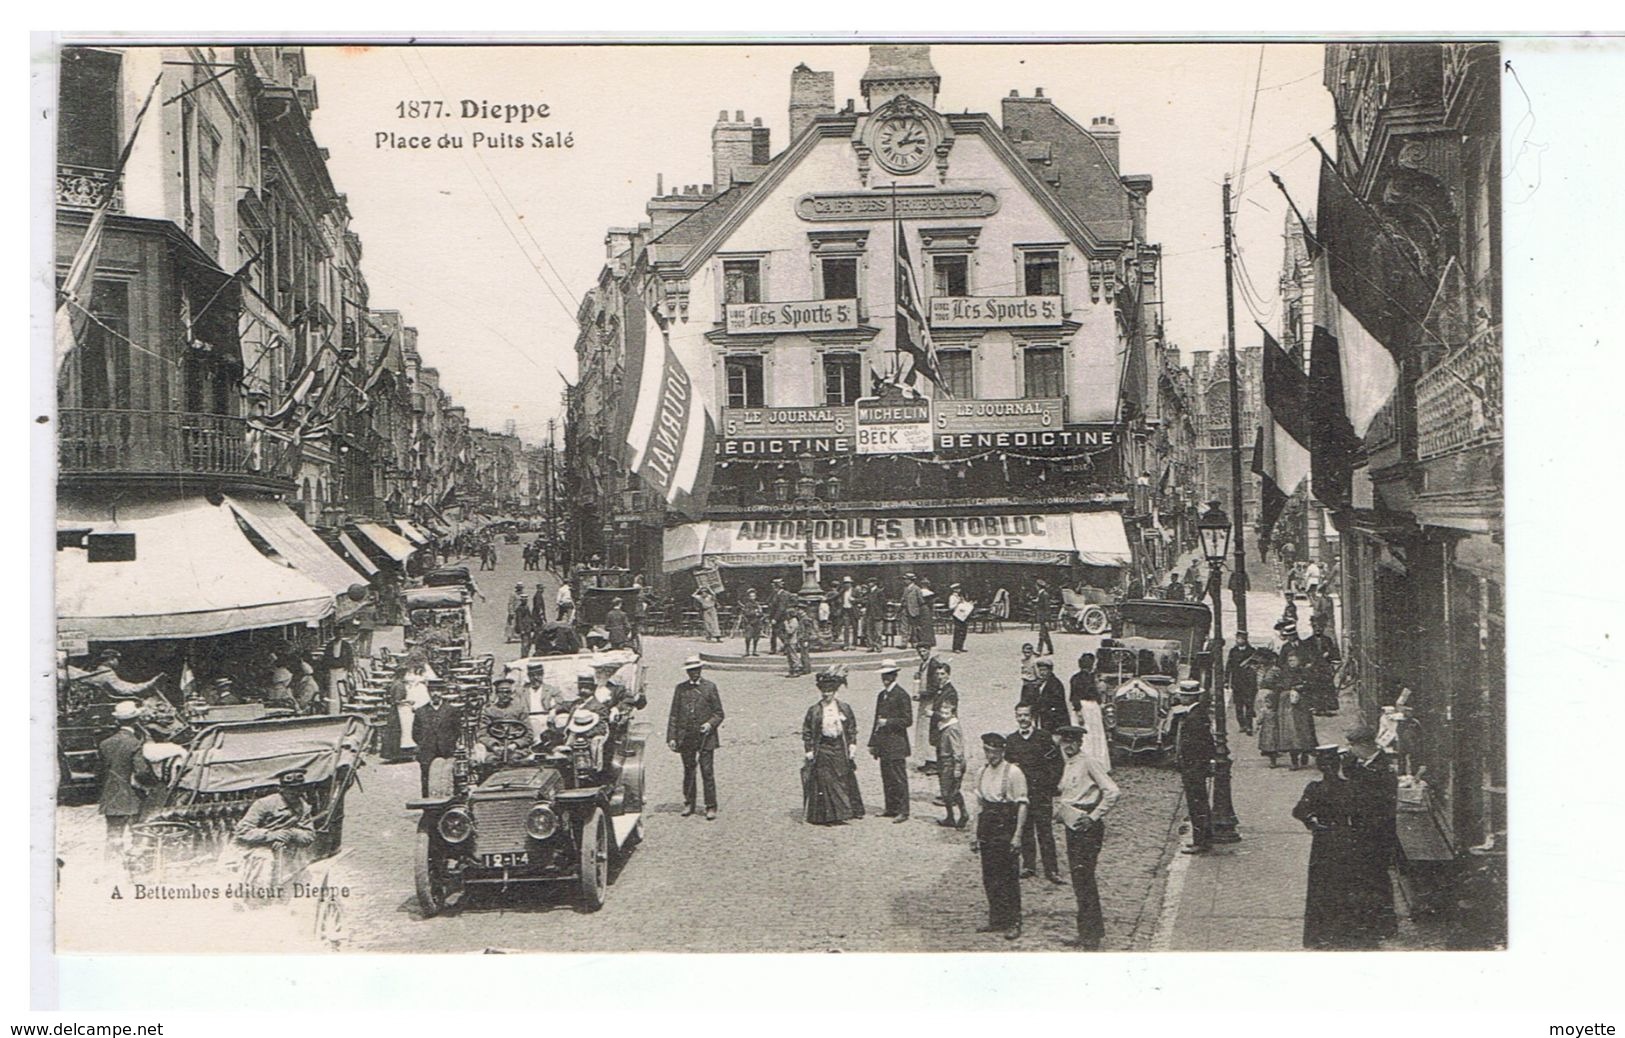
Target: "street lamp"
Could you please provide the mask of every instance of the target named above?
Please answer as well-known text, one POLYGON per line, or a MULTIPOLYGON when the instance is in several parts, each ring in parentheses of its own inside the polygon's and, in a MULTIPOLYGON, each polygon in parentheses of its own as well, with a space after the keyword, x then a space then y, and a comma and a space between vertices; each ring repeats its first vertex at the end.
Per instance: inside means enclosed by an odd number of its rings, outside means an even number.
POLYGON ((1215 499, 1198 519, 1197 528, 1203 554, 1209 565, 1209 589, 1213 611, 1208 671, 1210 711, 1214 727, 1215 765, 1210 823, 1212 842, 1231 843, 1240 841, 1232 796, 1231 776, 1232 764, 1227 742, 1227 720, 1224 699, 1224 661, 1222 627, 1221 568, 1228 552, 1232 529, 1230 519, 1215 499))

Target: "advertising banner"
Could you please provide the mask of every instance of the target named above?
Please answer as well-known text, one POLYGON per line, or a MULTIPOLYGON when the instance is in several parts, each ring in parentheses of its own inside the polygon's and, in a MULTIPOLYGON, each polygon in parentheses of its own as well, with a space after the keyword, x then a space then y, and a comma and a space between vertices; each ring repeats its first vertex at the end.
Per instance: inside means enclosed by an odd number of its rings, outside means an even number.
POLYGON ((1060 398, 1022 399, 980 399, 968 400, 946 399, 934 401, 935 428, 938 434, 1034 431, 1060 429, 1063 423, 1064 401, 1060 398))
POLYGON ((933 449, 931 405, 929 400, 887 399, 871 397, 858 399, 857 406, 856 452, 860 454, 891 454, 930 453, 933 449))
POLYGON ((1058 296, 965 297, 937 297, 930 300, 929 323, 934 328, 1060 327, 1064 320, 1062 298, 1058 296))
POLYGON ((728 334, 785 334, 856 329, 859 325, 858 300, 817 300, 727 304, 725 320, 728 334))
POLYGON ((722 414, 723 431, 721 453, 723 457, 793 457, 805 454, 820 455, 853 453, 857 409, 851 405, 811 407, 724 408, 722 414))

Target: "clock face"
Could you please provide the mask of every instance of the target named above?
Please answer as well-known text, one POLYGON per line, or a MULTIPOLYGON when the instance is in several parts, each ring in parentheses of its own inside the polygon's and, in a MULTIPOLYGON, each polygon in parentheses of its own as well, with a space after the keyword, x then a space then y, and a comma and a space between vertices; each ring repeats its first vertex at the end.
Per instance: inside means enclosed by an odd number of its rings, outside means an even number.
POLYGON ((930 158, 934 145, 931 128, 925 120, 912 114, 887 117, 880 125, 874 139, 874 152, 881 165, 891 172, 902 174, 915 172, 924 166, 930 158))

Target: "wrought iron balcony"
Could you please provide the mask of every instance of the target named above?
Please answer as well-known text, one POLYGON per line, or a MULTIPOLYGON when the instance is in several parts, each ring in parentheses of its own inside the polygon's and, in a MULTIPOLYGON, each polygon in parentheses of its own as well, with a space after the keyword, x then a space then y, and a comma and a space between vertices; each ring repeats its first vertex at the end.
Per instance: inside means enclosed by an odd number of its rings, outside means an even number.
POLYGON ((269 481, 268 460, 242 417, 188 412, 156 412, 119 409, 63 409, 59 414, 58 467, 62 477, 129 476, 167 477, 180 476, 208 476, 269 481))
MULTIPOLYGON (((94 208, 100 204, 112 174, 111 170, 69 165, 58 165, 56 177, 56 202, 58 206, 81 208, 94 208)), ((123 212, 122 183, 114 186, 110 212, 123 212)))

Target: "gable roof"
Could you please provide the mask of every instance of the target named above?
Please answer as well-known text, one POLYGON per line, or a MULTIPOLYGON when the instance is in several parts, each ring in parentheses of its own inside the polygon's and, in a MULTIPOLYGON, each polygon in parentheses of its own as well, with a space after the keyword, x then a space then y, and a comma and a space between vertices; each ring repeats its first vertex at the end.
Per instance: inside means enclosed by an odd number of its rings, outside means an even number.
MULTIPOLYGON (((657 266, 678 267, 690 277, 777 188, 811 151, 825 138, 850 139, 859 117, 852 115, 818 117, 791 145, 773 159, 756 182, 724 191, 715 202, 692 213, 651 244, 672 247, 669 251, 657 248, 654 257, 657 266)), ((1030 167, 987 113, 941 115, 956 134, 974 135, 982 139, 1024 189, 1041 205, 1077 248, 1094 255, 1108 251, 1109 236, 1096 234, 1030 167)))

